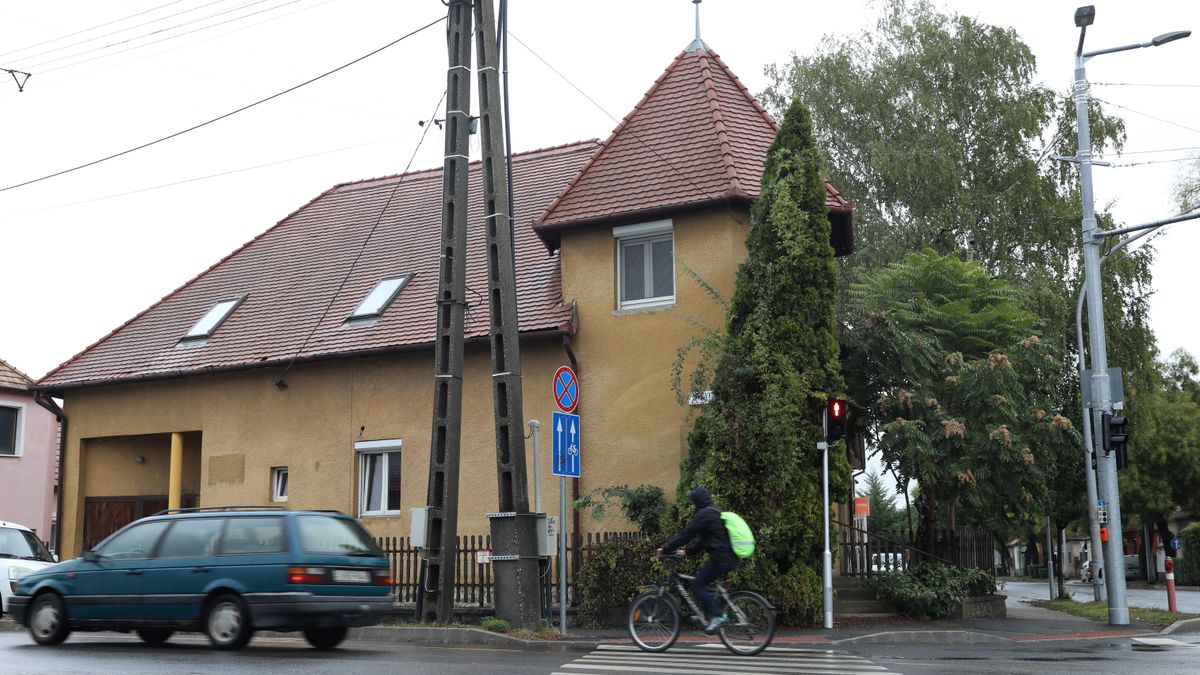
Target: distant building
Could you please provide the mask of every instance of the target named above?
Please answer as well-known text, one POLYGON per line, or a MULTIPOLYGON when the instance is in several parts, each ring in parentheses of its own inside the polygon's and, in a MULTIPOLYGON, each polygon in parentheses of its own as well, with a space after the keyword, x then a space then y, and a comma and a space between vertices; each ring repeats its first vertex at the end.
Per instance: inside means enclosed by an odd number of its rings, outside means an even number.
MULTIPOLYGON (((47 375, 37 388, 62 399, 69 420, 64 471, 63 549, 73 555, 127 521, 165 506, 173 435, 182 443, 182 489, 193 504, 219 505, 285 502, 295 508, 331 508, 358 515, 377 536, 408 535, 410 509, 427 501, 443 176, 438 169, 336 185, 47 375)), ((651 483, 673 491, 687 447, 689 406, 678 404, 670 382, 677 349, 698 334, 697 323, 721 327, 725 312, 693 278, 693 273, 730 298, 768 148, 777 125, 716 54, 700 44, 681 52, 605 142, 584 141, 518 154, 513 159, 524 416, 542 421, 542 492, 552 506, 558 481, 549 472, 552 377, 558 366, 573 365, 579 376, 583 476, 572 484, 576 496, 604 486, 651 483)), ((463 405, 459 532, 483 533, 498 502, 488 330, 488 298, 469 291, 463 405)), ((487 289, 482 206, 476 197, 469 213, 468 289, 487 289)), ((827 205, 839 245, 850 241, 852 206, 827 185, 827 205)), ((481 195, 479 163, 471 167, 472 195, 481 195)), ((572 531, 601 529, 584 517, 572 531)))
POLYGON ((56 511, 58 443, 59 426, 57 416, 38 404, 33 389, 33 380, 6 362, 0 359, 0 520, 19 523, 36 531, 39 537, 53 546, 56 511))

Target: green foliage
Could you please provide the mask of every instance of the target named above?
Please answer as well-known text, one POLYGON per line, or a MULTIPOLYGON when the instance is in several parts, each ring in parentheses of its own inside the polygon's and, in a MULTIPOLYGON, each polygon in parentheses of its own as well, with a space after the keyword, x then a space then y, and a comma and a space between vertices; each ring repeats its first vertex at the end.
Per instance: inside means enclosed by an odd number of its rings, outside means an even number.
POLYGON ((653 581, 656 571, 653 559, 660 543, 645 537, 633 540, 615 540, 601 543, 585 558, 579 574, 578 587, 580 601, 578 617, 581 625, 588 627, 602 627, 620 619, 621 614, 643 586, 653 581))
MULTIPOLYGON (((677 504, 687 504, 686 493, 697 484, 710 488, 717 504, 743 515, 756 533, 757 551, 734 575, 735 586, 763 591, 778 607, 780 622, 796 624, 817 621, 822 610, 818 566, 822 554, 821 456, 814 448, 820 437, 820 413, 827 397, 843 393, 833 303, 836 278, 819 154, 814 143, 808 110, 797 100, 789 108, 769 152, 760 197, 752 209, 752 222, 747 238, 747 259, 739 268, 728 313, 727 328, 711 378, 712 402, 700 413, 689 436, 689 453, 681 468, 677 504)), ((830 451, 831 498, 836 501, 849 497, 850 474, 844 452, 830 451)))
POLYGON ((598 488, 572 503, 573 508, 591 508, 593 520, 603 520, 608 503, 614 498, 619 500, 619 504, 626 518, 637 525, 643 536, 656 537, 662 533, 664 521, 669 509, 662 487, 654 485, 644 484, 632 489, 626 485, 598 488))
POLYGON ((1176 561, 1180 584, 1193 585, 1200 584, 1200 523, 1193 523, 1182 530, 1180 537, 1182 545, 1182 556, 1176 561))
POLYGON ((485 617, 481 623, 482 628, 489 631, 499 633, 508 633, 510 630, 510 624, 505 620, 493 617, 485 617))
POLYGON ((904 614, 919 618, 941 619, 949 617, 965 598, 990 594, 996 591, 995 579, 983 570, 961 568, 937 563, 916 563, 905 571, 883 573, 874 583, 877 598, 895 603, 904 614))
POLYGON ((908 542, 908 527, 907 514, 895 505, 895 498, 888 493, 883 481, 878 473, 873 468, 866 476, 865 486, 861 488, 859 496, 868 498, 870 510, 868 521, 867 531, 872 535, 879 534, 898 542, 908 542))

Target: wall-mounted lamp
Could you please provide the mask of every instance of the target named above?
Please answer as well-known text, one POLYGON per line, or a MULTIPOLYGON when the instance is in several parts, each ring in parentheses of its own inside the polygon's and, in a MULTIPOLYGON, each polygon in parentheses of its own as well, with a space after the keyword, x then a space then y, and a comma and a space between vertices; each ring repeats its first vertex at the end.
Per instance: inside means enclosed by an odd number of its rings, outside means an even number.
POLYGON ((144 464, 146 460, 145 456, 140 455, 136 455, 138 456, 135 456, 134 461, 139 464, 144 464))

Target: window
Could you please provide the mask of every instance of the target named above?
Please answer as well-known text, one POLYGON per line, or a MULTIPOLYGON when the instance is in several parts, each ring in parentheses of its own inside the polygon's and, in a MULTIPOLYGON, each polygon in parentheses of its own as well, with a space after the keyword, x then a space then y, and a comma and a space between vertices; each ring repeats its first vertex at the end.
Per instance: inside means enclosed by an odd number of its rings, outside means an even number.
POLYGON ((302 549, 308 554, 331 554, 352 555, 365 553, 383 555, 367 533, 354 521, 345 517, 318 515, 305 515, 297 518, 297 528, 302 549))
POLYGON ((284 521, 282 517, 238 517, 230 519, 221 542, 221 554, 281 553, 287 551, 284 533, 284 521))
POLYGON ((364 441, 355 443, 355 448, 359 455, 360 469, 359 492, 359 515, 381 515, 398 513, 400 509, 401 442, 398 438, 393 440, 364 441))
POLYGON ((21 417, 23 406, 0 405, 0 456, 17 456, 21 454, 21 442, 22 438, 21 417))
POLYGON ((665 220, 613 228, 613 234, 617 241, 618 309, 635 309, 643 307, 669 305, 675 303, 674 268, 674 242, 672 221, 665 220))
POLYGON ((96 551, 103 559, 139 559, 148 558, 159 536, 169 523, 169 521, 162 520, 139 524, 119 532, 100 544, 96 551))
POLYGON ((221 533, 225 520, 221 518, 196 518, 176 521, 164 537, 156 557, 163 558, 213 556, 217 549, 217 541, 221 533))
POLYGON ((386 309, 412 276, 407 274, 381 279, 373 288, 350 315, 349 319, 361 319, 377 317, 386 309))
POLYGON ((183 339, 200 339, 210 337, 216 330, 241 302, 243 298, 219 300, 200 320, 196 322, 186 334, 183 339))
POLYGON ((288 477, 289 479, 288 467, 273 467, 271 470, 271 475, 272 493, 271 500, 275 502, 286 502, 288 499, 288 477))

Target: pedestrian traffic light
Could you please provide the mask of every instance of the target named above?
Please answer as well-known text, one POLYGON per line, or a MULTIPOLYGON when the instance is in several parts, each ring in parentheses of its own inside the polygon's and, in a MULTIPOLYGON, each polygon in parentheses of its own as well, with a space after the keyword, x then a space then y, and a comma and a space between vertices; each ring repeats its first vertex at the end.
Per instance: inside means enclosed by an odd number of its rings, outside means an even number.
POLYGON ((848 415, 846 401, 841 399, 829 399, 827 403, 826 415, 827 425, 827 431, 826 436, 828 441, 835 441, 845 436, 847 427, 847 419, 848 415))
POLYGON ((1102 413, 1102 446, 1105 454, 1115 453, 1116 466, 1118 470, 1127 468, 1128 462, 1126 445, 1128 437, 1127 418, 1123 416, 1115 416, 1109 413, 1102 413))

